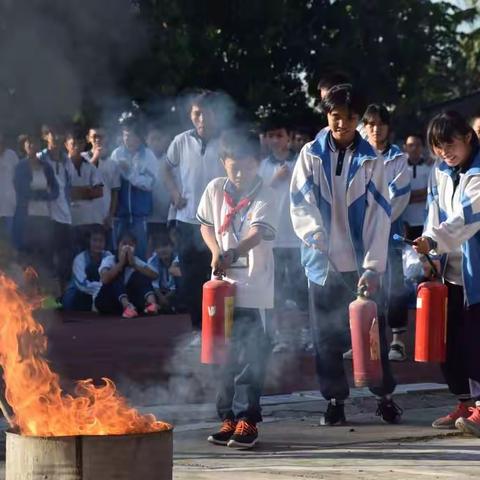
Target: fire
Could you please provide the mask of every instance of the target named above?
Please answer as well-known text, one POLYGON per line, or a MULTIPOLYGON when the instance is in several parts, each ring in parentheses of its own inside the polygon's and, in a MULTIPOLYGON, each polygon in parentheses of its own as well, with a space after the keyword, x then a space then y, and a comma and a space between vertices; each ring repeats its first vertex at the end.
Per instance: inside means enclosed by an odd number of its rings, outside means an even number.
POLYGON ((98 386, 94 385, 91 379, 78 381, 73 395, 63 392, 57 374, 53 372, 44 357, 47 347, 47 340, 42 326, 32 316, 33 307, 19 291, 15 283, 0 273, 0 304, 2 308, 0 328, 0 363, 3 368, 6 387, 6 398, 13 410, 15 423, 23 435, 39 436, 103 435, 145 433, 171 429, 171 425, 159 421, 152 415, 143 415, 128 405, 126 400, 116 390, 115 384, 109 379, 103 378, 104 385, 98 386))

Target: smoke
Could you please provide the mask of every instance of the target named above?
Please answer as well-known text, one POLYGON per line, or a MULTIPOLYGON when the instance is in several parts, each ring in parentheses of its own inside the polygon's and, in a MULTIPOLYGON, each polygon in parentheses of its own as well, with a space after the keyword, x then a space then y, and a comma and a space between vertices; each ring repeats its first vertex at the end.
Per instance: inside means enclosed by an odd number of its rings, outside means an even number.
POLYGON ((142 50, 146 41, 145 33, 130 0, 20 0, 10 1, 4 0, 0 5, 1 27, 0 32, 0 107, 10 115, 4 116, 0 127, 10 132, 35 127, 42 122, 79 116, 84 106, 99 106, 118 94, 126 66, 130 64, 142 50))

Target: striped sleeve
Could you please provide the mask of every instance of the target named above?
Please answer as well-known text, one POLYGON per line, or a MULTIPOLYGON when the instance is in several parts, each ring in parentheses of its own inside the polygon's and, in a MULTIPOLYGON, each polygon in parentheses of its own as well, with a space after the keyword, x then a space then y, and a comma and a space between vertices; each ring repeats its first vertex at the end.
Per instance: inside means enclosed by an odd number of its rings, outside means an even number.
POLYGON ((404 154, 395 159, 395 169, 394 178, 390 180, 389 187, 389 192, 392 212, 391 213, 391 219, 392 223, 399 218, 407 207, 409 203, 411 188, 411 175, 408 166, 407 158, 404 154))

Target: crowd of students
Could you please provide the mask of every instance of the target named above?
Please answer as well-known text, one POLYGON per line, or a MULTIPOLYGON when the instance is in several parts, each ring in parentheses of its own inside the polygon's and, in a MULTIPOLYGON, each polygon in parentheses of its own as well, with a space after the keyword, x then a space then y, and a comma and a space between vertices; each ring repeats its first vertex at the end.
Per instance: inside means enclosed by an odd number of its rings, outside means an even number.
MULTIPOLYGON (((288 115, 270 117, 255 134, 250 127, 222 128, 217 118, 215 93, 203 92, 192 101, 189 112, 193 128, 173 136, 170 130, 154 125, 146 128, 138 112, 126 112, 119 120, 119 136, 109 134, 100 125, 83 132, 58 125, 44 125, 40 135, 21 134, 16 155, 0 137, 0 226, 4 238, 11 238, 20 262, 53 272, 58 279, 63 309, 133 316, 188 311, 194 330, 191 345, 200 344, 202 284, 215 274, 237 285, 230 354, 221 375, 217 406, 223 427, 208 438, 211 443, 250 449, 258 439, 257 423, 261 420, 260 398, 269 350, 280 352, 296 344, 314 353, 321 394, 329 401, 324 424, 335 425, 346 422, 344 403, 349 393, 343 358, 351 358, 347 307, 361 288, 378 304, 383 378, 370 388, 378 400, 377 415, 390 424, 400 421, 402 410, 391 398, 396 385, 389 363, 406 359, 404 336, 407 329, 409 293, 405 286, 404 246, 391 238, 396 232, 413 241, 420 263, 426 253, 434 254, 449 290, 447 359, 443 367, 446 383, 459 402, 455 410, 432 423, 435 428, 458 428, 480 435, 480 378, 475 344, 480 293, 480 185, 480 156, 476 131, 456 112, 441 113, 431 121, 427 134, 428 153, 422 134, 408 134, 402 148, 390 142, 394 131, 388 108, 379 104, 366 105, 361 94, 342 77, 334 76, 324 78, 318 87, 327 124, 319 133, 289 123, 288 115), (308 311, 309 325, 287 325, 278 321, 278 311, 308 311), (388 347, 387 325, 394 336, 388 347)), ((424 263, 423 277, 432 275, 424 263)))

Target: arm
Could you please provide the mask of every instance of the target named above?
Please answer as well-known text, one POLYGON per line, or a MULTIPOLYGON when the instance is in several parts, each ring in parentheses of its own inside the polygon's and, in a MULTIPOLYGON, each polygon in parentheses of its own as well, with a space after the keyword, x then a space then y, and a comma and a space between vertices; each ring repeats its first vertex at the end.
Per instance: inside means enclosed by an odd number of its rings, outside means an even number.
POLYGON ((156 180, 155 170, 157 161, 152 152, 147 149, 143 152, 143 156, 138 163, 134 165, 130 162, 125 163, 123 168, 121 170, 123 177, 135 187, 145 191, 152 191, 156 180))
MULTIPOLYGON (((292 174, 290 189, 290 211, 293 227, 296 234, 305 244, 313 246, 315 236, 325 237, 325 232, 324 223, 316 199, 315 193, 319 187, 315 184, 313 167, 310 156, 306 152, 305 147, 300 154, 292 174)), ((326 241, 318 242, 318 248, 323 249, 327 248, 326 241)))
POLYGON ((131 263, 132 268, 145 276, 151 280, 155 280, 157 279, 159 275, 157 271, 156 271, 147 264, 144 262, 136 258, 135 257, 131 263))
POLYGON ((367 270, 372 270, 378 273, 383 273, 386 269, 388 242, 390 233, 391 223, 390 219, 391 211, 388 186, 385 176, 384 161, 373 161, 371 166, 372 170, 371 177, 366 187, 367 201, 363 231, 363 239, 364 255, 363 268, 367 270))
POLYGON ((85 293, 90 295, 94 295, 98 291, 101 286, 101 282, 88 280, 85 271, 86 268, 85 255, 81 253, 75 257, 72 270, 73 270, 73 278, 75 285, 77 289, 85 293))
POLYGON ((126 251, 122 250, 118 253, 119 257, 118 262, 114 260, 112 261, 112 265, 108 267, 104 268, 100 267, 100 279, 103 284, 108 284, 112 282, 123 273, 125 267, 127 263, 126 251))
POLYGON ((92 200, 103 196, 103 185, 98 185, 96 186, 73 186, 70 191, 72 200, 92 200))
POLYGON ((406 157, 402 155, 397 158, 398 159, 392 160, 396 162, 395 176, 389 185, 389 191, 392 211, 391 218, 392 223, 400 217, 409 204, 411 188, 410 186, 411 178, 406 157))
POLYGON ((174 178, 173 173, 173 167, 168 163, 166 161, 162 168, 163 177, 164 179, 165 185, 170 195, 173 204, 176 208, 180 210, 186 206, 187 200, 183 198, 174 178))
POLYGON ((209 249, 212 254, 212 259, 211 266, 214 271, 221 269, 221 259, 220 261, 221 254, 221 250, 218 244, 216 239, 215 230, 213 226, 202 224, 200 228, 202 237, 205 243, 209 249))

